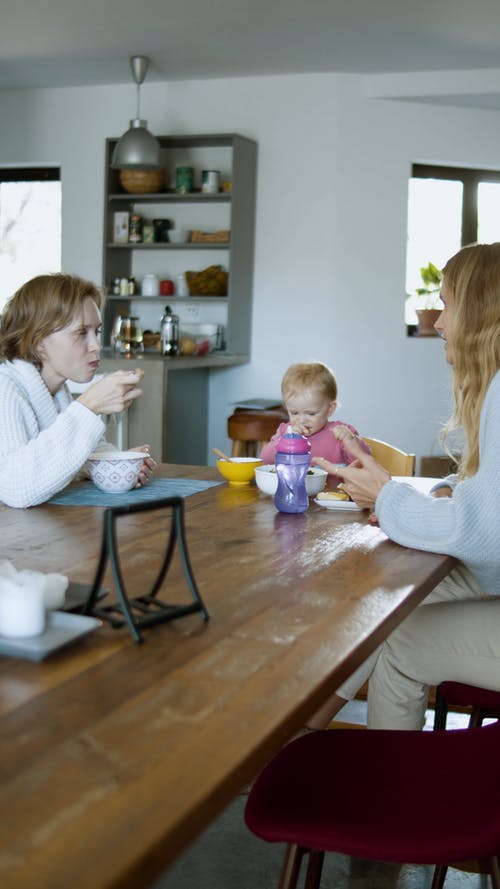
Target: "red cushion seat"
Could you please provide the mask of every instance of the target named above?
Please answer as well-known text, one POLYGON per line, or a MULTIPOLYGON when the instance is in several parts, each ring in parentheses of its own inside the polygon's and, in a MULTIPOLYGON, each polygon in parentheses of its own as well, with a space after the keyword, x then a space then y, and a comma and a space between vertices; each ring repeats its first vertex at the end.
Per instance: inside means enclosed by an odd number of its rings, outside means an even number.
POLYGON ((473 858, 487 858, 500 854, 500 722, 486 727, 442 732, 327 730, 305 735, 285 746, 265 768, 251 789, 245 811, 245 820, 251 831, 268 842, 282 842, 319 850, 329 850, 371 860, 412 863, 441 864, 473 858), (429 777, 432 773, 440 778, 440 794, 429 793, 429 777))

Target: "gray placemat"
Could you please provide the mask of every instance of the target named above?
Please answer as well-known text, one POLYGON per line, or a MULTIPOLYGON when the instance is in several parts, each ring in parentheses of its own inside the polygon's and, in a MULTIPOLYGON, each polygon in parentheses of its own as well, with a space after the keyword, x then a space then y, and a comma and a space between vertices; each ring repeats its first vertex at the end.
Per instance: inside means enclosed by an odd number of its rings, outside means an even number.
POLYGON ((131 505, 144 502, 149 502, 175 496, 186 497, 222 483, 218 481, 213 481, 186 479, 154 479, 144 487, 118 494, 111 494, 100 490, 90 481, 86 481, 72 485, 50 499, 47 503, 58 505, 93 506, 106 507, 131 505))

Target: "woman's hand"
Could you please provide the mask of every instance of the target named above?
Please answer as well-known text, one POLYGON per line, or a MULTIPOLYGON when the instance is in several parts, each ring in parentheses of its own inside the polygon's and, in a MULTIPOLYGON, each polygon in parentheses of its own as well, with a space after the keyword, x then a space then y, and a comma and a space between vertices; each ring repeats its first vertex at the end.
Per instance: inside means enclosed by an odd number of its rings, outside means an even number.
POLYGON ((135 487, 141 487, 147 484, 150 480, 157 465, 156 461, 150 456, 150 446, 146 444, 130 448, 133 450, 142 452, 146 455, 139 476, 138 481, 135 487))
POLYGON ((447 486, 442 486, 431 492, 431 496, 435 498, 446 497, 450 498, 453 494, 453 490, 450 486, 446 485, 447 486))
POLYGON ((142 395, 142 390, 136 386, 144 378, 144 373, 140 368, 129 371, 120 370, 105 376, 97 382, 89 386, 77 400, 97 414, 106 414, 119 413, 128 409, 133 401, 142 395))
POLYGON ((381 489, 391 478, 389 473, 369 455, 364 452, 355 436, 350 432, 350 438, 344 434, 342 439, 346 447, 355 458, 353 462, 346 467, 340 466, 320 457, 313 457, 311 463, 318 465, 329 473, 342 478, 342 484, 338 486, 347 492, 353 501, 357 503, 360 507, 373 509, 377 497, 381 489))

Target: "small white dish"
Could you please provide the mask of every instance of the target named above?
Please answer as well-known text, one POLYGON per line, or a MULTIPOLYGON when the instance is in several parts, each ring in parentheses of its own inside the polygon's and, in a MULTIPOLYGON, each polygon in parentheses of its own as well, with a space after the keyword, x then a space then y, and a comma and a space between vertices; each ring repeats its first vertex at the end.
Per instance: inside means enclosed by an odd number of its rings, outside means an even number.
POLYGON ((330 499, 321 499, 315 498, 314 502, 320 506, 329 510, 340 511, 362 511, 362 507, 358 506, 355 502, 351 501, 330 499))
POLYGON ((47 622, 45 632, 38 636, 29 638, 12 638, 0 636, 0 655, 17 657, 35 661, 41 661, 65 646, 95 630, 102 625, 101 621, 93 617, 56 611, 47 613, 47 622))

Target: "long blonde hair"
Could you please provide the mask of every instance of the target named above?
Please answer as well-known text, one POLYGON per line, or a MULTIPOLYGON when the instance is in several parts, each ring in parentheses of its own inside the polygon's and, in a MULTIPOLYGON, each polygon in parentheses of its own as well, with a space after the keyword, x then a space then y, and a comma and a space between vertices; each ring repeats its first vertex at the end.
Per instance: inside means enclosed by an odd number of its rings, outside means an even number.
POLYGON ((500 365, 500 242, 489 244, 475 244, 465 247, 450 259, 443 270, 443 283, 446 289, 447 301, 453 312, 453 363, 454 411, 443 433, 444 442, 449 433, 458 427, 463 429, 466 445, 458 466, 459 477, 464 478, 476 474, 479 464, 479 431, 480 415, 487 390, 500 365))

